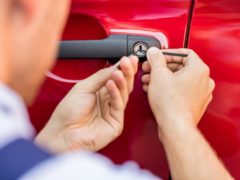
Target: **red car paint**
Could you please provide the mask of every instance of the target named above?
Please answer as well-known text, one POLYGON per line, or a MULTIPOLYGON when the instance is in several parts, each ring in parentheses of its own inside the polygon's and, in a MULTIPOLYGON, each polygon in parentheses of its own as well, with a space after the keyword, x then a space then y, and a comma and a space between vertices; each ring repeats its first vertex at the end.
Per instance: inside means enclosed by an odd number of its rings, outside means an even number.
MULTIPOLYGON (((212 71, 212 77, 216 80, 217 86, 215 93, 214 99, 202 121, 200 127, 206 137, 235 177, 240 178, 240 152, 239 127, 240 109, 237 101, 240 99, 240 75, 238 75, 240 67, 240 62, 238 57, 240 49, 240 1, 236 0, 217 0, 209 2, 206 0, 200 0, 196 3, 189 39, 189 47, 197 51, 204 60, 210 67, 212 71)), ((188 39, 188 21, 191 4, 190 0, 104 0, 73 0, 70 16, 63 37, 64 40, 78 40, 101 39, 106 37, 112 33, 112 29, 121 29, 154 32, 152 33, 160 32, 166 36, 169 48, 182 48, 188 39)), ((169 175, 169 171, 163 148, 158 139, 156 123, 149 108, 146 95, 142 90, 141 77, 142 73, 140 69, 136 77, 135 89, 131 97, 126 111, 124 132, 118 139, 100 152, 111 158, 115 163, 122 163, 128 160, 134 160, 143 168, 147 169, 167 180, 169 175)), ((55 107, 74 84, 70 82, 61 82, 48 78, 42 88, 38 98, 33 106, 29 108, 32 121, 38 131, 43 127, 50 117, 55 107)), ((82 79, 102 68, 109 65, 107 60, 87 60, 73 61, 59 61, 52 71, 54 74, 66 79, 82 79)))
POLYGON ((211 75, 216 83, 216 87, 213 100, 208 109, 200 124, 200 128, 205 136, 217 153, 218 155, 236 179, 240 179, 240 0, 217 0, 213 1, 203 0, 198 0, 198 1, 195 7, 190 36, 189 47, 195 50, 209 66, 211 70, 211 75))

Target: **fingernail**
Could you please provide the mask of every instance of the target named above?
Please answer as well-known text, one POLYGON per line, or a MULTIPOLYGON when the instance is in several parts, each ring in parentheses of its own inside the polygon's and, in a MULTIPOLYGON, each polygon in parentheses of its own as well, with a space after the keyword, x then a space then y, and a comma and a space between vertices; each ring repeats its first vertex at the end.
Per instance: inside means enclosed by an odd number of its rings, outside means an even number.
POLYGON ((148 57, 149 56, 153 56, 158 53, 159 53, 159 49, 155 47, 150 48, 147 52, 148 57))

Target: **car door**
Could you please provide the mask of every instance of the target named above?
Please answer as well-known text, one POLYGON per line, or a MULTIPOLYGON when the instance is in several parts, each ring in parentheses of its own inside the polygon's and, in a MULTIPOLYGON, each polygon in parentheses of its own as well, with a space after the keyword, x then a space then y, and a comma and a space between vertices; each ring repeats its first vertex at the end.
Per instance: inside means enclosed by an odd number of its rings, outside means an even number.
MULTIPOLYGON (((101 43, 113 35, 137 36, 137 38, 145 37, 151 37, 160 42, 162 48, 179 48, 184 46, 188 40, 191 13, 193 2, 189 0, 93 0, 73 0, 70 14, 66 28, 63 34, 62 41, 74 41, 79 40, 80 43, 96 40, 101 43)), ((136 161, 140 166, 165 179, 169 178, 169 171, 163 148, 158 138, 157 127, 155 120, 150 110, 146 94, 143 92, 141 80, 142 72, 140 68, 136 76, 135 89, 131 96, 126 110, 124 131, 120 137, 100 152, 108 157, 116 163, 120 164, 130 160, 136 161)), ((76 82, 87 77, 91 74, 114 63, 107 58, 100 58, 96 57, 81 58, 71 57, 62 59, 58 59, 56 65, 51 72, 48 73, 46 81, 43 86, 35 103, 29 109, 32 121, 37 131, 40 131, 50 117, 56 106, 76 82)), ((108 46, 111 53, 112 47, 108 46)), ((130 47, 133 51, 135 47, 130 47)))
POLYGON ((213 96, 213 100, 209 106, 199 126, 202 132, 216 152, 218 156, 222 161, 235 179, 240 179, 240 102, 239 104, 240 96, 240 0, 220 0, 214 1, 202 0, 198 0, 195 4, 194 12, 191 25, 191 30, 189 38, 189 47, 195 50, 203 60, 207 63, 211 70, 211 77, 215 80, 216 86, 213 96))

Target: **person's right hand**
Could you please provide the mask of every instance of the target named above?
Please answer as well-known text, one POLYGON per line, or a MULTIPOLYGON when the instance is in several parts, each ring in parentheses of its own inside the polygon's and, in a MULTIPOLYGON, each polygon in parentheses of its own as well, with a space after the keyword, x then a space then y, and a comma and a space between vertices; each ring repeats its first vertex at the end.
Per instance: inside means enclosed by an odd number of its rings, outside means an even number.
POLYGON ((143 65, 143 70, 145 73, 142 78, 143 84, 143 89, 148 93, 148 97, 151 108, 157 120, 160 131, 166 127, 171 128, 172 125, 180 125, 180 123, 185 123, 196 126, 200 120, 208 105, 212 99, 212 93, 215 87, 215 83, 210 77, 210 72, 208 67, 198 56, 198 55, 191 50, 187 49, 167 50, 163 50, 175 53, 180 53, 189 54, 186 58, 170 56, 164 56, 161 51, 156 48, 151 48, 147 54, 148 60, 143 65))

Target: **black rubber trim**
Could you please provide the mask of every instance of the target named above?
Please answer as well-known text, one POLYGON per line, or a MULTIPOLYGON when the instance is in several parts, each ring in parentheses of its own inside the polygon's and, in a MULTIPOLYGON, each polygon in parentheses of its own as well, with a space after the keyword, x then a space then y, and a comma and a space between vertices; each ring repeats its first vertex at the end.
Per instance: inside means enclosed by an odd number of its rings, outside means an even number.
POLYGON ((191 29, 192 20, 193 16, 193 13, 195 5, 195 0, 191 0, 191 1, 188 14, 188 18, 186 30, 185 35, 184 44, 184 48, 188 48, 189 44, 189 40, 191 29))
MULTIPOLYGON (((134 51, 134 47, 137 43, 141 43, 142 42, 146 44, 148 48, 153 47, 157 47, 161 49, 161 44, 156 38, 152 37, 144 36, 128 35, 124 35, 114 34, 105 39, 99 40, 84 40, 64 41, 60 42, 59 49, 58 59, 63 60, 70 59, 74 59, 78 60, 83 59, 99 59, 118 60, 122 57, 124 56, 128 56, 135 53, 134 51)), ((146 55, 139 57, 142 59, 146 59, 146 55)))

